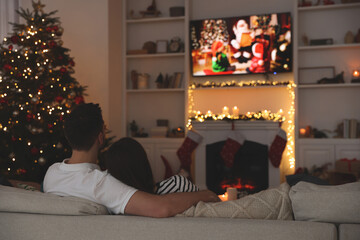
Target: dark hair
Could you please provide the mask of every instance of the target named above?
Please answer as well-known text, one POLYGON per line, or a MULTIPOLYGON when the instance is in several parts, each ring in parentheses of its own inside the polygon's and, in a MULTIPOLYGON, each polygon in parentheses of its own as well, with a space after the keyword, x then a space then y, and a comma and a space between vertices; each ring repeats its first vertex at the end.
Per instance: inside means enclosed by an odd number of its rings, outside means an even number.
POLYGON ((141 144, 135 140, 131 138, 126 137, 119 140, 112 144, 110 148, 106 151, 104 155, 106 168, 110 174, 122 182, 139 190, 150 193, 154 193, 154 181, 153 176, 149 162, 145 151, 141 144))
POLYGON ((65 120, 64 127, 64 132, 69 144, 73 149, 77 150, 88 151, 92 147, 100 133, 103 129, 104 123, 102 115, 101 109, 98 104, 89 103, 76 106, 71 112, 65 120))

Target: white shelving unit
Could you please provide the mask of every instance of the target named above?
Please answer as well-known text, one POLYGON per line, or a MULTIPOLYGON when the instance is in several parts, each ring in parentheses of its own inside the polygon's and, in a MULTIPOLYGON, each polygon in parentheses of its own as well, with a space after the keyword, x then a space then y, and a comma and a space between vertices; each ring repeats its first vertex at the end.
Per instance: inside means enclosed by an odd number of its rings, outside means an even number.
POLYGON ((123 77, 123 107, 124 111, 123 118, 123 131, 130 135, 129 128, 129 123, 135 119, 140 128, 144 128, 145 132, 149 133, 150 129, 156 126, 156 119, 169 119, 169 128, 185 127, 185 118, 184 114, 187 95, 185 89, 187 79, 185 73, 186 72, 185 57, 187 53, 187 48, 186 43, 188 15, 177 17, 169 17, 169 8, 175 6, 184 6, 187 15, 186 0, 156 0, 157 9, 162 13, 157 17, 136 18, 130 19, 130 11, 133 11, 135 17, 140 15, 139 12, 145 10, 151 2, 143 0, 139 1, 123 0, 123 47, 124 51, 122 56, 124 68, 123 77), (137 50, 142 49, 144 43, 148 41, 156 42, 159 40, 166 40, 169 42, 174 37, 180 37, 184 45, 184 52, 168 53, 140 54, 126 54, 130 50, 137 50), (183 72, 182 86, 179 88, 157 88, 156 79, 161 73, 165 78, 166 74, 171 75, 177 72, 183 72), (133 69, 140 74, 150 74, 149 83, 148 89, 133 89, 130 78, 133 69))
MULTIPOLYGON (((186 114, 187 94, 186 88, 188 79, 185 73, 187 72, 186 59, 188 39, 188 0, 156 0, 156 7, 162 14, 157 17, 153 17, 130 19, 130 11, 132 10, 135 16, 139 16, 139 11, 144 11, 152 1, 146 0, 123 0, 123 41, 122 61, 124 70, 122 74, 122 130, 128 137, 130 134, 129 125, 134 119, 140 128, 144 128, 144 132, 149 133, 151 129, 157 126, 156 120, 161 119, 165 119, 169 120, 169 128, 185 127, 187 116, 186 114), (156 42, 159 40, 166 40, 169 42, 174 37, 180 37, 184 45, 184 52, 168 53, 140 54, 128 54, 128 50, 137 50, 142 49, 144 43, 148 41, 156 42), (177 72, 183 72, 182 86, 178 88, 157 88, 156 80, 160 73, 161 73, 165 79, 166 74, 171 75, 177 72), (148 88, 144 89, 133 89, 131 78, 131 70, 141 74, 145 73, 150 75, 148 88), (177 17, 170 17, 169 8, 175 6, 181 6, 185 7, 185 16, 177 17)), ((153 173, 155 181, 163 180, 165 169, 163 162, 161 160, 161 154, 168 160, 174 171, 178 170, 180 163, 176 155, 177 151, 184 139, 182 138, 156 138, 149 137, 145 138, 136 138, 142 145, 147 153, 153 173)))
POLYGON ((299 138, 298 130, 309 125, 319 130, 327 130, 334 131, 344 119, 357 119, 360 123, 360 83, 351 83, 351 74, 353 70, 360 69, 360 43, 344 43, 344 37, 348 31, 352 31, 354 35, 358 33, 360 17, 360 3, 342 4, 338 1, 333 5, 323 5, 307 7, 295 7, 297 29, 296 34, 298 45, 296 49, 297 61, 297 67, 295 76, 298 87, 296 94, 296 103, 297 107, 296 116, 296 156, 297 166, 310 167, 315 164, 319 166, 327 162, 333 162, 343 157, 360 158, 359 138, 355 139, 341 139, 337 138, 323 139, 313 139, 299 138), (344 71, 344 83, 334 84, 316 84, 322 74, 327 74, 326 70, 320 68, 316 69, 312 67, 326 67, 333 66, 336 75, 344 71), (304 35, 309 39, 333 39, 334 45, 306 46, 303 40, 304 35), (312 68, 314 76, 301 74, 301 68, 312 68))

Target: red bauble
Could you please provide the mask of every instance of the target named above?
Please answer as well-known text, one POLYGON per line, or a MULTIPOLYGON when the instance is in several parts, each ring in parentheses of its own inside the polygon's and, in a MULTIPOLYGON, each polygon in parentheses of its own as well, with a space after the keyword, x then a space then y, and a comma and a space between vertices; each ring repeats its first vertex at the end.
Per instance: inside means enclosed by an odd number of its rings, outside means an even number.
POLYGON ((76 96, 74 99, 75 103, 78 104, 84 103, 84 99, 83 96, 76 96))
POLYGON ((13 45, 9 45, 9 47, 8 47, 11 52, 13 48, 13 45))
POLYGON ((39 87, 39 90, 43 90, 44 89, 44 85, 41 84, 39 87))
POLYGON ((62 60, 63 58, 62 54, 61 56, 60 54, 58 57, 59 60, 62 60))
POLYGON ((47 32, 51 32, 52 31, 52 27, 47 27, 46 30, 47 32))
POLYGON ((35 147, 33 147, 33 149, 32 147, 30 151, 32 155, 37 155, 39 153, 39 149, 38 149, 35 147))
POLYGON ((7 104, 7 100, 3 98, 0 99, 0 104, 4 104, 2 103, 7 104))
POLYGON ((60 122, 61 121, 64 119, 63 115, 60 115, 59 118, 60 122))
POLYGON ((61 96, 57 96, 55 99, 56 102, 60 103, 64 98, 61 96))
POLYGON ((12 43, 17 44, 19 40, 19 37, 16 35, 15 35, 10 38, 10 39, 12 43))
POLYGON ((48 128, 51 129, 53 128, 53 125, 52 124, 48 124, 48 128))
POLYGON ((52 40, 52 41, 49 42, 49 48, 53 48, 57 46, 56 42, 52 40))
POLYGON ((70 60, 69 63, 71 66, 75 66, 75 62, 72 60, 70 60))
POLYGON ((61 74, 62 73, 66 73, 67 71, 67 69, 63 67, 61 68, 60 69, 61 74))
POLYGON ((48 48, 47 47, 46 43, 45 45, 43 44, 41 44, 41 48, 44 49, 48 48))
POLYGON ((53 26, 52 29, 54 31, 58 31, 59 27, 58 29, 58 26, 53 26))
POLYGON ((30 113, 28 115, 27 113, 26 119, 27 121, 31 121, 34 117, 34 115, 30 113))
POLYGON ((18 139, 17 138, 13 136, 12 136, 11 140, 14 142, 18 139))
POLYGON ((10 64, 6 64, 3 66, 4 70, 9 71, 13 68, 12 67, 10 64))

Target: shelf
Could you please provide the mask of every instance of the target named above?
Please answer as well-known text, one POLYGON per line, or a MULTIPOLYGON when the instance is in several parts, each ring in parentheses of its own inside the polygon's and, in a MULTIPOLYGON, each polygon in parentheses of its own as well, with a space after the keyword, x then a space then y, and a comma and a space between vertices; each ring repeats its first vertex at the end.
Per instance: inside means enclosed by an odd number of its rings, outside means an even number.
POLYGON ((299 46, 298 49, 299 51, 314 50, 325 50, 332 49, 349 48, 360 48, 360 43, 354 43, 352 44, 338 44, 328 45, 310 46, 299 46))
POLYGON ((174 92, 183 92, 186 90, 182 88, 170 88, 166 89, 129 89, 125 91, 130 94, 131 93, 157 93, 174 92))
POLYGON ((126 23, 130 24, 139 23, 146 23, 163 22, 180 21, 184 21, 185 19, 185 17, 183 16, 179 17, 160 17, 148 18, 132 19, 128 19, 127 18, 126 23))
POLYGON ((193 88, 190 90, 197 90, 195 91, 201 90, 199 91, 206 90, 237 90, 241 89, 258 88, 287 88, 287 85, 277 85, 273 86, 268 85, 264 86, 253 86, 231 87, 205 87, 193 88))
POLYGON ((360 138, 321 138, 315 139, 317 138, 298 138, 298 143, 301 144, 309 144, 313 145, 326 144, 360 144, 360 138))
POLYGON ((360 87, 360 83, 340 83, 336 84, 298 84, 298 88, 347 88, 360 87))
POLYGON ((184 57, 185 55, 185 53, 183 52, 179 53, 168 53, 150 54, 128 54, 127 53, 126 58, 130 59, 145 58, 156 58, 173 57, 184 57))
POLYGON ((341 4, 325 5, 314 6, 304 7, 299 7, 298 10, 299 12, 312 11, 330 10, 335 9, 353 8, 360 7, 360 3, 349 3, 345 4, 341 4))

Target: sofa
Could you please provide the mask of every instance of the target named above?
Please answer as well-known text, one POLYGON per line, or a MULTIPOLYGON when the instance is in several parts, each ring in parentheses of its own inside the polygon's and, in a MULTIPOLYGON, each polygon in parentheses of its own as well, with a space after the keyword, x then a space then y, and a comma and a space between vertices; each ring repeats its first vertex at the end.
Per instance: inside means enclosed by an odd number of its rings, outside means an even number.
MULTIPOLYGON (((0 239, 87 239, 152 239, 156 240, 167 239, 202 239, 276 239, 337 240, 351 240, 360 239, 360 182, 353 183, 336 186, 322 186, 304 182, 300 182, 289 189, 288 195, 291 203, 292 214, 291 219, 285 220, 272 218, 268 219, 255 219, 263 216, 251 215, 237 215, 243 218, 231 216, 218 217, 216 211, 220 211, 227 204, 219 203, 215 205, 209 202, 210 213, 214 213, 214 217, 198 215, 194 217, 188 217, 183 214, 169 218, 152 218, 136 216, 116 215, 109 215, 107 209, 102 205, 83 199, 72 197, 64 197, 7 186, 0 186, 0 239)), ((241 206, 245 209, 251 209, 251 205, 254 201, 250 195, 242 199, 226 202, 229 206, 237 201, 246 204, 241 206)), ((199 206, 193 206, 190 212, 197 212, 199 206)), ((203 203, 201 209, 205 209, 203 203)))

